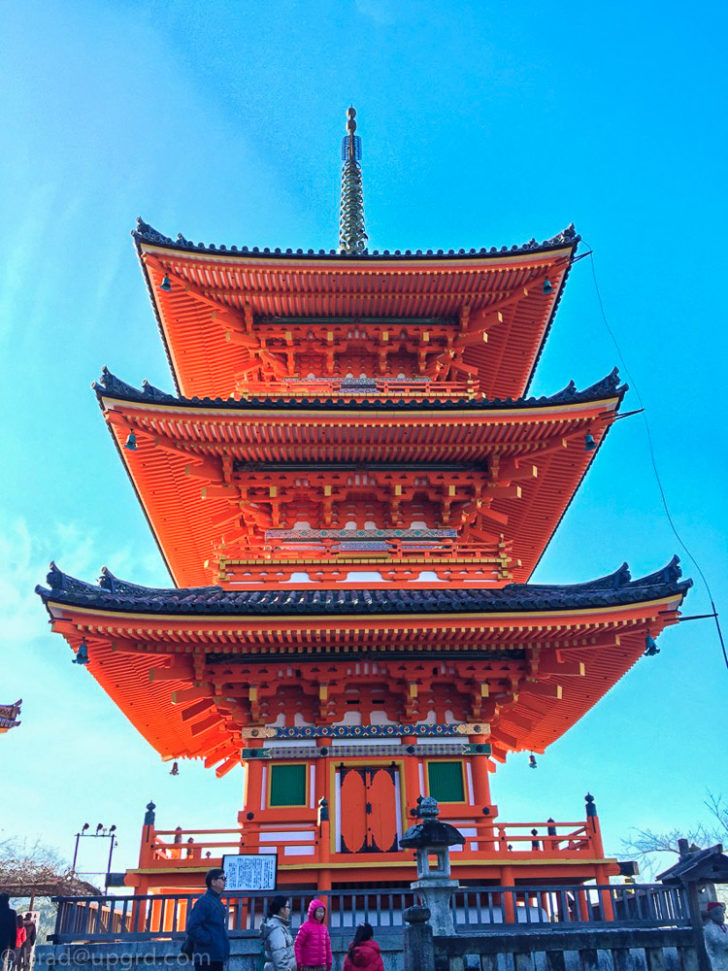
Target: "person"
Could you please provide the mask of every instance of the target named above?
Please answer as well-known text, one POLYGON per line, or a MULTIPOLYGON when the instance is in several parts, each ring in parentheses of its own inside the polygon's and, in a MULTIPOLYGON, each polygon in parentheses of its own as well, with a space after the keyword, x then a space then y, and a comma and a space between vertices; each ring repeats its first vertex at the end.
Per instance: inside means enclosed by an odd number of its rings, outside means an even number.
POLYGON ((23 921, 23 916, 20 914, 16 914, 16 933, 13 960, 13 967, 20 970, 22 966, 21 957, 23 953, 26 938, 26 932, 23 921))
POLYGON ((325 924, 326 912, 326 906, 322 900, 315 898, 311 902, 308 908, 307 920, 302 924, 295 939, 294 950, 297 971, 330 971, 332 964, 332 950, 328 930, 325 924))
POLYGON ((343 971, 385 971, 379 945, 373 938, 373 929, 371 925, 365 922, 358 926, 344 961, 343 971))
POLYGON ((17 914, 9 905, 9 895, 6 893, 0 893, 0 969, 4 970, 10 963, 15 945, 17 929, 17 914))
POLYGON ((705 946, 713 971, 728 971, 728 929, 725 924, 725 905, 717 901, 710 901, 703 913, 705 946))
POLYGON ((290 907, 288 898, 283 895, 276 895, 271 902, 268 909, 268 918, 261 926, 265 960, 263 971, 295 971, 296 965, 293 942, 293 938, 290 928, 290 907))
POLYGON ((32 963, 34 948, 37 937, 37 929, 32 912, 27 912, 24 916, 23 923, 26 933, 26 938, 21 955, 21 968, 25 971, 30 971, 32 963))
POLYGON ((186 932, 191 945, 193 962, 209 971, 223 971, 223 967, 229 957, 230 950, 228 934, 228 912, 221 899, 221 895, 225 887, 226 878, 223 869, 213 868, 206 873, 205 881, 207 889, 205 894, 197 899, 188 918, 186 932))

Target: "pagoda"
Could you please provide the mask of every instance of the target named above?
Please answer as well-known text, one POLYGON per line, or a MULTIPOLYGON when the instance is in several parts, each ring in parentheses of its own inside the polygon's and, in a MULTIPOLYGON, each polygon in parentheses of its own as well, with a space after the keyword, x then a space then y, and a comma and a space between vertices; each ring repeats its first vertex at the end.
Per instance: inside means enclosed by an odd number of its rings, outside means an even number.
POLYGON ((489 776, 512 752, 541 753, 581 718, 646 653, 655 653, 659 633, 674 622, 691 581, 681 580, 677 559, 651 575, 633 580, 625 564, 608 576, 574 586, 533 584, 528 581, 616 417, 626 390, 615 371, 581 391, 572 383, 549 397, 529 397, 528 390, 580 241, 572 226, 543 243, 476 251, 368 251, 362 201, 361 148, 352 108, 343 145, 340 245, 336 252, 206 246, 162 235, 140 219, 133 235, 176 390, 130 386, 105 369, 94 387, 105 421, 176 586, 156 590, 120 580, 105 568, 97 585, 70 577, 52 564, 47 587, 37 588, 53 624, 96 680, 164 760, 200 759, 220 776, 242 765, 240 811, 237 820, 210 820, 210 831, 159 830, 149 804, 138 867, 126 875, 138 892, 191 889, 222 853, 276 853, 281 884, 322 890, 353 885, 405 886, 416 874, 412 854, 397 847, 420 796, 435 796, 442 819, 458 827, 466 841, 452 855, 453 874, 464 884, 605 881, 618 867, 604 852, 594 800, 588 795, 585 818, 558 823, 535 806, 530 822, 504 823, 491 796, 489 776))
POLYGON ((22 698, 13 704, 4 705, 0 704, 0 735, 21 724, 19 717, 21 713, 22 698))

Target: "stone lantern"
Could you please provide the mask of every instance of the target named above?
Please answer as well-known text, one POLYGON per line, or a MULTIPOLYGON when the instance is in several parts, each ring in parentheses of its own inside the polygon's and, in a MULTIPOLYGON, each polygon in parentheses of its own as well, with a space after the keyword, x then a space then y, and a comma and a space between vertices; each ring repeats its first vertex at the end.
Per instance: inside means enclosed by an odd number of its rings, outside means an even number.
POLYGON ((438 820, 439 810, 437 801, 432 796, 420 799, 417 814, 420 821, 408 829, 398 844, 403 848, 416 850, 418 880, 411 884, 413 889, 418 890, 430 912, 430 921, 433 933, 439 936, 449 936, 455 933, 450 901, 453 890, 458 887, 458 882, 450 879, 450 846, 465 844, 465 837, 453 826, 438 820))

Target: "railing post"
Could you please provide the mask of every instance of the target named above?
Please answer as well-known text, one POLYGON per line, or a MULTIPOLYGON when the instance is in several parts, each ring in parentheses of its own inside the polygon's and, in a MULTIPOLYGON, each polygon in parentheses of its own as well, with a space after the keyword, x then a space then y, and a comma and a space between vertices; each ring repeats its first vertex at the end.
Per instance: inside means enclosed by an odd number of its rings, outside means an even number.
POLYGON ((404 953, 404 971, 435 971, 434 950, 432 929, 429 923, 430 911, 427 907, 413 906, 406 909, 403 914, 405 925, 403 937, 404 953))
POLYGON ((142 829, 139 859, 139 869, 142 869, 151 864, 153 857, 153 846, 155 838, 155 811, 156 807, 154 803, 150 801, 147 805, 142 829))
POLYGON ((685 887, 688 899, 689 910, 699 971, 711 971, 712 965, 706 949, 698 886, 696 882, 689 882, 685 887))
POLYGON ((510 891, 506 892, 505 887, 509 888, 513 887, 513 871, 511 866, 504 866, 501 870, 501 883, 502 887, 501 896, 501 900, 504 923, 515 923, 516 914, 513 895, 510 891))
POLYGON ((555 824, 555 820, 550 816, 547 821, 547 834, 550 838, 548 844, 549 852, 554 853, 558 851, 557 829, 555 824))
POLYGON ((62 932, 63 920, 65 908, 65 901, 57 897, 51 897, 51 903, 57 903, 54 931, 48 938, 51 943, 60 943, 59 939, 62 932))
POLYGON ((587 832, 590 838, 592 846, 593 856, 600 858, 604 858, 604 850, 597 810, 594 798, 589 792, 585 795, 586 809, 586 824, 587 832))
POLYGON ((318 860, 321 867, 318 878, 318 890, 331 890, 331 872, 328 866, 330 859, 330 826, 328 802, 325 797, 320 797, 318 804, 318 823, 319 833, 318 860))

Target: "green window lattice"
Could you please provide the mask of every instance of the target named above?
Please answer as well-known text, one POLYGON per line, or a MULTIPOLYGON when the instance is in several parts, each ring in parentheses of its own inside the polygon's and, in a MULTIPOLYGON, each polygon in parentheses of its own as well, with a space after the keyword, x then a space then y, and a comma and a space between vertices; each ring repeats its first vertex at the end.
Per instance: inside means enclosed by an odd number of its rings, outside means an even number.
POLYGON ((306 804, 306 764, 301 764, 271 765, 270 800, 270 806, 302 806, 306 804))
POLYGON ((436 762, 428 762, 428 780, 429 794, 439 802, 464 802, 464 789, 462 763, 455 761, 448 761, 436 762))

